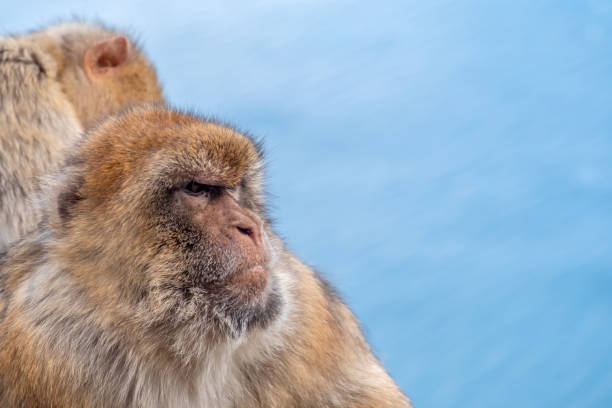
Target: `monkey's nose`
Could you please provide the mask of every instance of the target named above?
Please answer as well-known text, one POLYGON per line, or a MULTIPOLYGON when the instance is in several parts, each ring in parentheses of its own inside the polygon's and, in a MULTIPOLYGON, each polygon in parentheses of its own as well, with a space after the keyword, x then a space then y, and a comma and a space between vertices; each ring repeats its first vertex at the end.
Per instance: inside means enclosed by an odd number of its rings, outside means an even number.
POLYGON ((254 245, 256 249, 264 259, 268 259, 268 254, 267 247, 264 242, 263 235, 263 226, 260 221, 251 219, 255 217, 249 217, 242 215, 239 220, 234 223, 234 226, 240 235, 251 240, 254 245))
POLYGON ((248 237, 253 240, 256 247, 260 248, 262 244, 261 235, 257 226, 249 221, 245 221, 243 220, 235 226, 239 233, 248 237))

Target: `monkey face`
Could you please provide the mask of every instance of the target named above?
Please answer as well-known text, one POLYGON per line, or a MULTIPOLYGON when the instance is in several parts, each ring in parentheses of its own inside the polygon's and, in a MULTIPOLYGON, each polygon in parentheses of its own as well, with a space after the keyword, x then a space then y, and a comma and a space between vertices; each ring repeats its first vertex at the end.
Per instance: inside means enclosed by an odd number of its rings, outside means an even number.
POLYGON ((261 189, 260 180, 261 157, 259 152, 249 138, 226 127, 208 123, 190 140, 174 137, 172 147, 162 149, 155 154, 162 159, 143 169, 151 175, 143 178, 156 181, 148 187, 152 195, 151 219, 153 223, 155 245, 162 248, 161 257, 170 265, 160 274, 155 277, 152 292, 174 306, 170 309, 181 322, 195 321, 207 329, 237 337, 251 328, 265 326, 279 313, 280 301, 274 267, 276 255, 263 213, 263 201, 258 193, 261 189))
POLYGON ((273 266, 275 254, 261 216, 244 205, 243 190, 238 186, 231 188, 213 184, 204 176, 196 180, 187 178, 169 191, 168 206, 159 218, 162 222, 158 225, 166 245, 172 245, 174 252, 180 254, 175 275, 171 275, 160 289, 165 290, 178 302, 190 305, 181 309, 198 312, 207 318, 208 324, 236 337, 253 326, 265 326, 278 312, 280 298, 277 292, 273 266))
POLYGON ((282 305, 275 260, 280 249, 265 219, 261 177, 262 160, 257 146, 246 136, 228 127, 156 106, 134 109, 109 119, 91 132, 81 146, 75 164, 78 184, 67 187, 59 198, 60 227, 80 259, 89 263, 96 278, 96 292, 114 294, 109 292, 132 293, 139 309, 132 315, 172 335, 182 329, 201 334, 240 336, 253 327, 265 327, 277 316, 282 305))

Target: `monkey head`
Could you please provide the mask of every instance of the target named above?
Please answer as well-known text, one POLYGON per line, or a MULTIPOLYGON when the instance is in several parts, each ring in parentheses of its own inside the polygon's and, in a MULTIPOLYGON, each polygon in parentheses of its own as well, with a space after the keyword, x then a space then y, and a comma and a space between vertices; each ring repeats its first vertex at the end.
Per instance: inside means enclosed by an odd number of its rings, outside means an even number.
POLYGON ((164 331, 168 337, 182 331, 197 335, 238 337, 252 329, 266 327, 279 313, 282 302, 275 265, 281 245, 271 232, 265 214, 262 187, 262 160, 259 148, 250 138, 226 126, 155 106, 133 109, 105 121, 86 136, 67 166, 57 197, 56 216, 50 220, 57 234, 59 259, 70 259, 70 268, 91 296, 100 296, 100 303, 120 305, 113 312, 141 325, 147 330, 164 331))
POLYGON ((26 36, 54 59, 57 65, 57 78, 61 84, 64 92, 74 107, 82 125, 88 127, 101 118, 136 103, 162 102, 162 92, 154 68, 135 42, 125 35, 100 25, 88 24, 80 22, 69 22, 55 25, 26 36))

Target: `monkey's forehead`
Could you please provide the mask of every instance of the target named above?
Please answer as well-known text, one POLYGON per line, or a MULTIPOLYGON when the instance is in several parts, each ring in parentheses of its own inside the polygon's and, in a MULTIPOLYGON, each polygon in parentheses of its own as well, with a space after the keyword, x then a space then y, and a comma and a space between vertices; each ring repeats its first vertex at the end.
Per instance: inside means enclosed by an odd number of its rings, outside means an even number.
POLYGON ((248 170, 258 168, 261 160, 258 150, 248 137, 227 126, 201 119, 193 115, 178 112, 159 106, 148 106, 131 109, 122 114, 108 119, 90 133, 81 147, 81 154, 86 167, 96 178, 108 183, 117 183, 129 176, 155 170, 163 170, 164 175, 181 174, 215 178, 220 184, 237 185, 248 170))

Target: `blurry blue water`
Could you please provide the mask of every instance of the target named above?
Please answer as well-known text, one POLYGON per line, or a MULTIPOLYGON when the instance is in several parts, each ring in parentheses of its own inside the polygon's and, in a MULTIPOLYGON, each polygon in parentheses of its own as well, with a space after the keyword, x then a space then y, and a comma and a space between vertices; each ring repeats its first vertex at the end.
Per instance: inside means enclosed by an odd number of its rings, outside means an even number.
POLYGON ((141 37, 163 80, 167 97, 174 104, 221 117, 265 139, 272 209, 279 229, 292 249, 310 264, 323 271, 357 313, 374 348, 396 380, 419 407, 612 406, 612 251, 612 3, 605 1, 391 1, 375 3, 338 1, 174 2, 81 2, 76 0, 2 5, 0 31, 22 31, 75 13, 131 28, 141 37))

